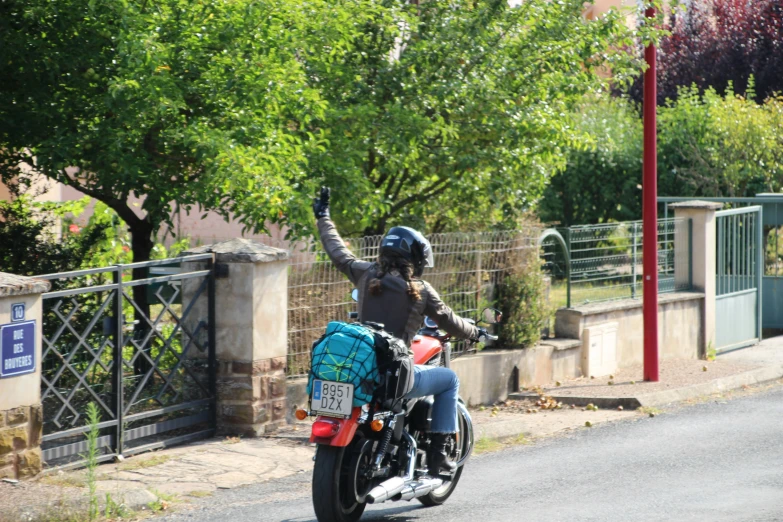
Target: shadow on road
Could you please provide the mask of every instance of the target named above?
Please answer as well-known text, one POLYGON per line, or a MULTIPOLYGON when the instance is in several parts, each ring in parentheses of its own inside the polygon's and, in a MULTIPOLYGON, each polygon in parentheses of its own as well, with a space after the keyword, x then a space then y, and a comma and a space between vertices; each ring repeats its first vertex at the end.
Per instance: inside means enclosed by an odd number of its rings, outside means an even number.
MULTIPOLYGON (((411 517, 406 514, 426 508, 421 505, 409 505, 395 508, 387 509, 380 511, 365 511, 361 519, 362 522, 369 521, 404 522, 412 522, 418 519, 418 517, 411 517)), ((317 522, 316 518, 294 518, 292 519, 286 519, 280 522, 317 522)))

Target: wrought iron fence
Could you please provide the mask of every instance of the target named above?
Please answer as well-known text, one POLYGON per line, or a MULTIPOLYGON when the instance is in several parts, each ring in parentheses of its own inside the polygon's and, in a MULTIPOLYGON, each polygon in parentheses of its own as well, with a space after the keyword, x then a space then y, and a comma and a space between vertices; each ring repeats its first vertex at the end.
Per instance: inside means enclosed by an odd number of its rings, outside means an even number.
MULTIPOLYGON (((641 297, 642 283, 642 221, 628 222, 570 227, 560 230, 568 245, 570 256, 570 278, 565 278, 565 259, 556 243, 549 241, 543 244, 545 264, 553 277, 551 300, 557 306, 569 306, 616 299, 641 297)), ((658 223, 658 264, 659 294, 689 289, 691 285, 689 277, 691 262, 691 221, 683 219, 660 219, 658 223), (675 278, 676 267, 682 270, 681 277, 675 278)))
POLYGON ((93 401, 100 410, 99 461, 109 460, 118 455, 128 455, 214 434, 215 398, 214 274, 212 268, 212 254, 37 276, 52 281, 52 291, 43 295, 43 346, 41 391, 44 419, 42 446, 44 459, 49 467, 80 465, 80 454, 85 451, 84 433, 88 430, 85 415, 87 405, 93 401), (202 263, 202 270, 183 263, 202 263))
MULTIPOLYGON (((435 234, 429 237, 435 257, 435 268, 427 270, 426 278, 438 291, 445 302, 460 315, 471 317, 489 300, 497 276, 509 267, 510 254, 521 249, 538 248, 536 241, 541 230, 532 228, 528 230, 501 232, 435 234)), ((334 320, 346 320, 349 312, 356 308, 350 296, 352 285, 343 274, 336 270, 316 240, 289 245, 292 255, 289 276, 289 308, 288 312, 289 334, 287 374, 291 377, 306 375, 309 370, 311 344, 322 335, 328 322, 334 320)), ((360 259, 375 260, 381 236, 369 236, 364 238, 347 239, 346 243, 360 259)), ((464 345, 456 342, 452 352, 455 356, 464 353, 464 345)))

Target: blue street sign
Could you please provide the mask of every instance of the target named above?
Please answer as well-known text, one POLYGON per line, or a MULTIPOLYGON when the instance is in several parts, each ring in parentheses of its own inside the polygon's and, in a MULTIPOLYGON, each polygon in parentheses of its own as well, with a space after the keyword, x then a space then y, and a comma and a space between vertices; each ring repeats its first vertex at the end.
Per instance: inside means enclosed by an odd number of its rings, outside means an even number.
POLYGON ((35 321, 27 321, 29 322, 13 323, 0 326, 0 378, 16 376, 34 372, 36 367, 35 354, 35 321))
POLYGON ((12 305, 11 310, 11 318, 12 322, 19 322, 25 320, 25 303, 17 303, 12 305))

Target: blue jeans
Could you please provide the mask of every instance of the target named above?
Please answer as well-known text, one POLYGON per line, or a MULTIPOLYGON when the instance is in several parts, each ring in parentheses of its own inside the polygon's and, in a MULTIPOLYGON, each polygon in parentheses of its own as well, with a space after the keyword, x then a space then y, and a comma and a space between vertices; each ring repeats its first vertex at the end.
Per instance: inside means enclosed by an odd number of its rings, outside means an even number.
POLYGON ((449 368, 420 365, 414 365, 414 383, 413 387, 406 397, 411 398, 423 397, 433 395, 434 400, 430 433, 457 433, 457 407, 459 380, 455 372, 449 368))

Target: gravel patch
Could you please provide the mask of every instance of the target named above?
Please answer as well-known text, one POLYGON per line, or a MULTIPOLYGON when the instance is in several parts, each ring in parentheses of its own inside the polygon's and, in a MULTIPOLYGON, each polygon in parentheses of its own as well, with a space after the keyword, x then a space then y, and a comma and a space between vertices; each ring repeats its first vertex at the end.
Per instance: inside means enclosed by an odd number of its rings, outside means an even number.
POLYGON ((87 494, 86 488, 63 484, 51 485, 43 483, 38 480, 31 481, 21 481, 15 484, 0 482, 0 522, 35 521, 72 521, 80 520, 82 512, 77 506, 79 501, 86 502, 87 494))

